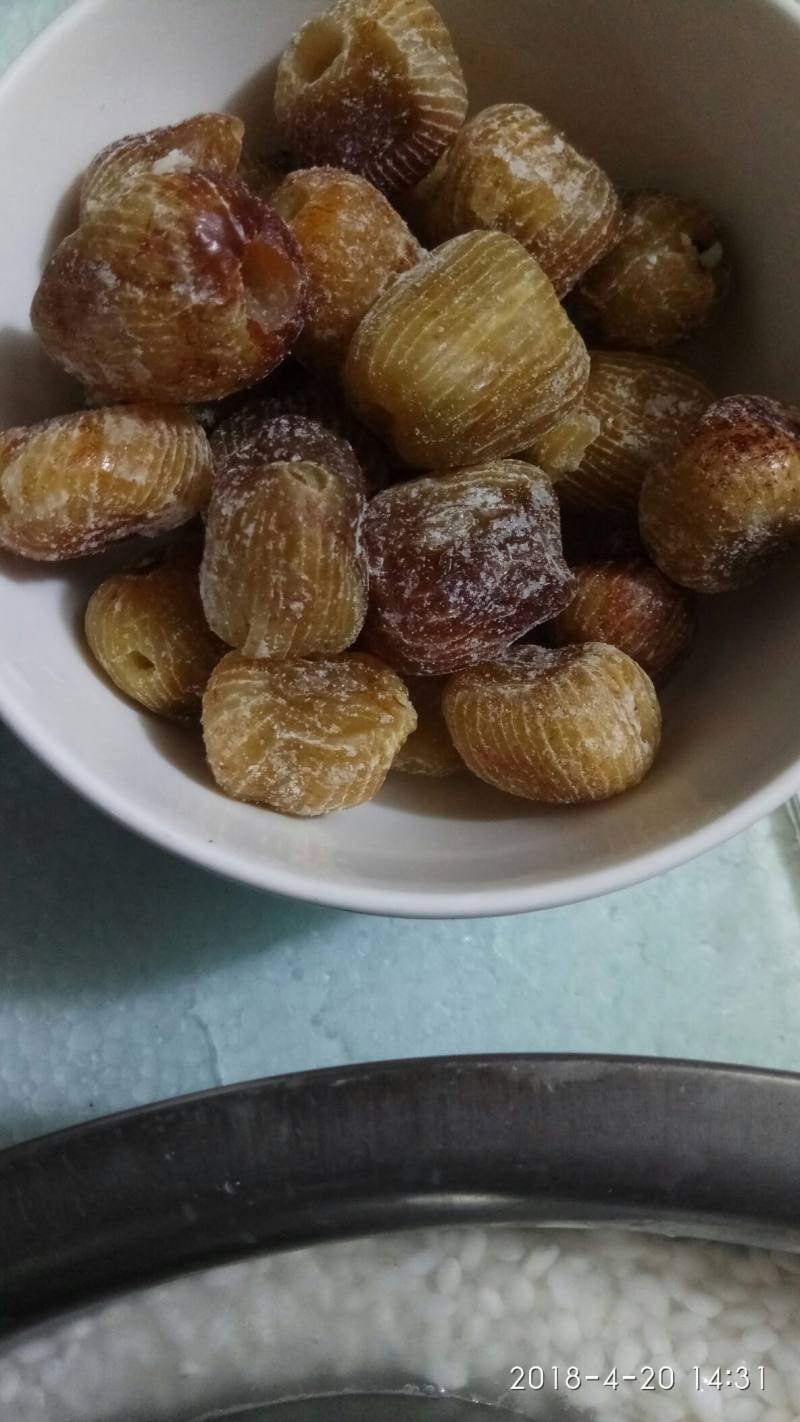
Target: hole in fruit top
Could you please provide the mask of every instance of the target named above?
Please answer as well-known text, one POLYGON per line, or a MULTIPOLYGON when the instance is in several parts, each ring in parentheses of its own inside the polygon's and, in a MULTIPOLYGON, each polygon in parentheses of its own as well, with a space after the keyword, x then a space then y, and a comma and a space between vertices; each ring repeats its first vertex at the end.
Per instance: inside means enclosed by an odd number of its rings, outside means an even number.
POLYGON ((296 315, 300 293, 301 278, 297 267, 291 257, 265 242, 254 241, 247 244, 243 254, 241 266, 246 314, 267 334, 281 331, 296 315))
POLYGON ((132 668, 138 672, 147 673, 152 673, 155 669, 155 665, 153 661, 139 651, 134 650, 129 655, 129 661, 132 668))
POLYGON ((295 55, 296 71, 301 81, 307 84, 314 84, 328 71, 342 52, 344 45, 344 36, 338 24, 328 18, 323 18, 306 26, 298 40, 295 55))

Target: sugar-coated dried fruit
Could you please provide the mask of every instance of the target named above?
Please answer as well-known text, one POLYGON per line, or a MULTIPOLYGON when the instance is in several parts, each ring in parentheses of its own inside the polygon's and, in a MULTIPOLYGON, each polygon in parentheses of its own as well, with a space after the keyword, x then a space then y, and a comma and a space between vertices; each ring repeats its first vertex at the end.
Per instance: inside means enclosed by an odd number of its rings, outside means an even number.
POLYGON ((349 652, 337 658, 280 662, 252 661, 236 652, 228 654, 213 671, 204 700, 203 723, 207 755, 215 780, 228 795, 296 816, 317 816, 365 803, 378 793, 401 745, 416 726, 416 715, 403 682, 394 672, 370 656, 349 652))
POLYGON ((444 718, 441 702, 445 678, 422 677, 408 679, 407 688, 418 719, 417 727, 401 747, 396 756, 392 767, 393 771, 433 778, 443 778, 464 770, 464 765, 454 746, 444 718))
POLYGON ((360 540, 361 520, 366 501, 362 473, 350 445, 318 424, 298 416, 283 416, 261 425, 218 469, 207 520, 205 551, 201 574, 201 591, 208 624, 226 643, 253 658, 291 658, 342 651, 354 643, 363 625, 367 599, 367 566, 360 540))
POLYGON ((412 467, 422 469, 453 467, 519 452, 554 425, 581 399, 588 378, 589 360, 584 344, 559 303, 552 286, 537 263, 514 238, 495 232, 467 234, 447 243, 394 283, 359 325, 345 367, 346 390, 362 418, 412 467))
POLYGON ((653 565, 642 558, 582 564, 572 569, 577 583, 571 603, 547 626, 547 642, 560 646, 591 642, 607 643, 626 653, 644 669, 656 685, 661 685, 688 653, 694 632, 694 605, 692 595, 669 580, 653 565))
POLYGON ((110 144, 97 155, 85 173, 81 189, 80 209, 81 221, 116 203, 122 195, 144 177, 197 169, 222 178, 235 176, 241 158, 244 126, 240 119, 226 113, 202 113, 177 124, 127 136, 110 144))
POLYGON ((265 378, 284 358, 302 328, 306 280, 295 240, 281 218, 239 181, 190 168, 146 172, 120 191, 112 204, 94 203, 76 231, 62 241, 47 266, 32 304, 32 323, 50 356, 104 400, 155 400, 190 403, 218 399, 265 378))
POLYGON ((648 471, 668 458, 692 430, 715 397, 702 380, 686 367, 658 357, 635 353, 594 351, 591 356, 591 372, 581 411, 597 423, 597 435, 589 441, 577 465, 561 474, 554 466, 551 451, 539 444, 531 451, 534 461, 558 479, 558 495, 564 507, 581 514, 613 522, 636 523, 641 485, 648 471))
POLYGON ((273 196, 273 205, 290 227, 298 243, 309 280, 305 327, 294 353, 313 370, 335 377, 339 374, 356 327, 395 278, 417 264, 424 252, 400 215, 374 186, 361 176, 329 168, 301 169, 288 176, 273 196))
POLYGON ((552 650, 535 646, 516 647, 498 660, 461 672, 448 683, 443 696, 443 711, 457 750, 471 771, 496 788, 532 801, 557 804, 577 804, 607 799, 639 784, 651 767, 660 743, 661 715, 653 684, 639 665, 618 649, 598 642, 552 650))
POLYGON ((539 262, 560 297, 568 293, 584 273, 611 250, 622 233, 621 205, 611 182, 598 164, 575 149, 557 127, 535 110, 523 104, 498 104, 480 112, 461 129, 452 147, 443 156, 433 173, 424 179, 412 203, 424 237, 433 245, 473 230, 501 230, 518 239, 539 262))
POLYGON ((34 426, 13 428, 0 432, 0 546, 31 559, 56 560, 96 553, 118 540, 137 534, 154 535, 186 523, 208 504, 213 467, 208 442, 202 428, 183 409, 167 406, 133 405, 90 410, 54 418, 34 426))
POLYGON ((300 379, 280 380, 277 389, 272 381, 256 390, 215 426, 211 441, 215 463, 219 466, 243 444, 249 442, 261 427, 280 416, 302 416, 319 424, 348 443, 352 448, 362 469, 369 495, 376 493, 390 482, 390 471, 386 450, 343 401, 330 387, 314 379, 297 367, 300 379))
POLYGON ((86 611, 85 626, 87 640, 92 653, 112 682, 124 693, 154 713, 173 719, 199 719, 203 694, 213 668, 227 649, 209 629, 203 613, 199 588, 199 553, 194 550, 178 550, 156 555, 129 571, 107 578, 92 595, 86 611))
POLYGON ((580 288, 580 310, 600 344, 637 350, 659 350, 674 344, 705 324, 728 287, 730 271, 718 224, 697 202, 665 193, 642 193, 633 195, 626 204, 624 231, 615 248, 584 278, 580 288))
POLYGON ((462 71, 443 20, 428 0, 340 0, 328 12, 304 25, 291 41, 280 62, 275 95, 276 117, 287 144, 311 165, 327 165, 358 173, 387 193, 405 191, 419 181, 451 143, 466 115, 467 97, 462 71))
POLYGON ((519 461, 496 461, 462 471, 418 479, 387 489, 370 503, 363 527, 370 568, 370 601, 363 643, 402 673, 438 676, 494 657, 531 628, 554 616, 569 601, 573 581, 562 555, 557 499, 546 476, 519 461))
POLYGON ((753 582, 777 554, 800 540, 800 410, 760 396, 725 397, 706 410, 695 431, 670 460, 650 473, 643 484, 640 506, 640 529, 650 556, 669 578, 687 588, 708 594, 729 591, 753 582))

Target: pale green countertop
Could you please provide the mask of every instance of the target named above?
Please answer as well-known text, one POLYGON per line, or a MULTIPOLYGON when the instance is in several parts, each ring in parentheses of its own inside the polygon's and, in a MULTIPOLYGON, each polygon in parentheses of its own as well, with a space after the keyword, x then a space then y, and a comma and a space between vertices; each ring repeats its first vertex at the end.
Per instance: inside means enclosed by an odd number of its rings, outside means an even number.
MULTIPOLYGON (((731 1060, 800 1070, 800 849, 787 813, 779 814, 700 861, 649 884, 594 903, 518 919, 433 923, 367 918, 294 904, 230 884, 164 854, 113 824, 67 789, 0 727, 2 863, 0 870, 0 1146, 91 1116, 182 1092, 271 1073, 385 1057, 512 1050, 625 1052, 731 1060)), ((0 0, 1 69, 68 0, 0 0)))

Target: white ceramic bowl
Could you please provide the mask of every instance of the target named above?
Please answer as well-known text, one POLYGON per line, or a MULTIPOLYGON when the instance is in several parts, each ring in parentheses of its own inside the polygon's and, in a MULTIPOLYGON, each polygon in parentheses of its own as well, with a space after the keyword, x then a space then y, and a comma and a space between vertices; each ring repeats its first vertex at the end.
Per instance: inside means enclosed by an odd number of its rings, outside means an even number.
MULTIPOLYGON (((0 711, 51 768, 123 823, 201 864, 267 889, 343 907, 389 914, 452 916, 514 912, 561 904, 623 887, 705 851, 779 805, 800 786, 800 567, 790 562, 751 592, 707 602, 696 655, 665 695, 665 745, 655 771, 638 791, 593 809, 539 810, 463 780, 437 783, 394 775, 375 804, 321 821, 297 822, 227 800, 213 789, 197 747, 184 733, 161 726, 114 694, 93 668, 82 646, 79 617, 96 570, 43 568, 6 560, 0 564, 0 711)), ((694 353, 720 391, 756 391, 797 400, 800 389, 800 182, 800 4, 792 0, 442 0, 467 71, 473 107, 500 100, 527 100, 557 119, 625 185, 661 185, 701 196, 727 224, 737 271, 736 292, 721 323, 694 353)), ((36 43, 0 84, 0 157, 4 218, 0 226, 0 423, 23 422, 70 408, 71 390, 40 354, 28 329, 28 306, 44 259, 71 222, 77 177, 99 147, 125 133, 174 121, 202 109, 231 108, 267 135, 276 57, 298 23, 323 8, 324 0, 82 0, 36 43)))

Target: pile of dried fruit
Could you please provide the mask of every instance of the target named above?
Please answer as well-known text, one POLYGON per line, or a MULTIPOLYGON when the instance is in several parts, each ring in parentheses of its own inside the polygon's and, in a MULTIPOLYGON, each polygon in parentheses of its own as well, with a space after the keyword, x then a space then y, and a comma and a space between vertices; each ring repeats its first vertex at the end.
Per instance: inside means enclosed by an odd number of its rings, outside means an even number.
POLYGON ((87 607, 86 634, 95 657, 119 689, 158 715, 202 721, 210 770, 227 794, 289 813, 315 816, 374 797, 390 769, 442 776, 466 767, 493 786, 537 802, 574 803, 604 799, 639 783, 655 760, 662 723, 656 691, 691 645, 694 595, 740 588, 800 534, 800 412, 758 396, 717 400, 694 373, 658 354, 704 324, 726 291, 730 272, 716 222, 695 202, 661 192, 618 196, 610 179, 543 116, 523 104, 499 104, 469 119, 462 69, 444 24, 428 0, 342 0, 295 35, 279 66, 274 108, 294 171, 243 149, 243 124, 228 114, 207 114, 110 145, 84 176, 79 227, 55 251, 33 301, 32 322, 48 353, 85 386, 85 411, 0 435, 0 545, 26 558, 66 559, 101 551, 122 538, 191 526, 144 563, 101 583, 87 607))

